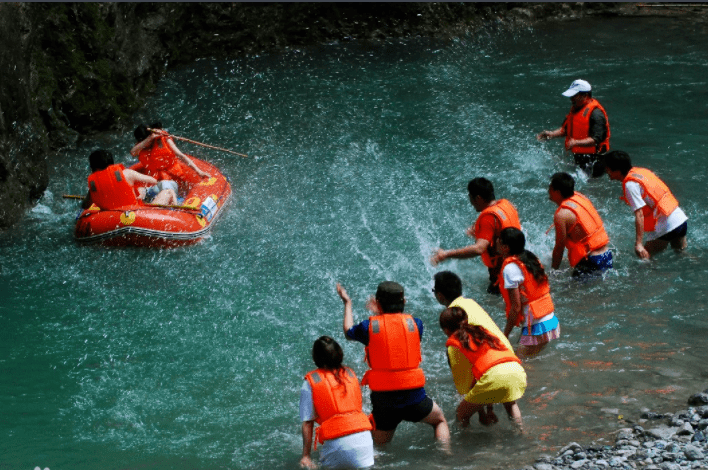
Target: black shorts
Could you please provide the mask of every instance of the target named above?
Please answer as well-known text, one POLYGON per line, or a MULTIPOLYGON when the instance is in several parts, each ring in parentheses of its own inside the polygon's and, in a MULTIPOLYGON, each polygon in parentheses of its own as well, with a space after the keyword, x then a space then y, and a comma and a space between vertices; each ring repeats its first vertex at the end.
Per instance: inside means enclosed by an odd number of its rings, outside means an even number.
POLYGON ((684 223, 670 232, 658 238, 661 240, 670 242, 672 241, 686 236, 687 232, 687 220, 684 223))
POLYGON ((388 406, 384 403, 378 403, 372 394, 372 413, 375 424, 375 429, 383 431, 394 431, 401 421, 418 422, 428 416, 432 410, 434 403, 432 399, 426 395, 424 399, 418 403, 397 408, 388 406))
POLYGON ((603 176, 605 173, 605 165, 603 156, 600 154, 574 154, 574 160, 576 165, 577 165, 590 176, 595 178, 603 176))

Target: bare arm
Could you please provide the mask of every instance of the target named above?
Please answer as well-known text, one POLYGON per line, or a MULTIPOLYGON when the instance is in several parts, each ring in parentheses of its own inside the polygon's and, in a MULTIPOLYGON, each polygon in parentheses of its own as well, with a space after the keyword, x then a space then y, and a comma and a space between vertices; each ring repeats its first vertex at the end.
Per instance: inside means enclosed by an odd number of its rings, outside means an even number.
POLYGON ((567 238, 567 229, 566 220, 564 212, 569 212, 565 210, 556 211, 554 218, 555 234, 555 245, 552 254, 552 268, 557 269, 560 267, 565 249, 565 242, 567 238))
POLYGON ((596 144, 595 140, 591 137, 580 139, 575 139, 569 138, 566 144, 566 149, 570 150, 576 146, 595 146, 596 144))
POLYGON ((430 261, 433 266, 435 266, 439 263, 449 258, 453 258, 462 259, 471 258, 482 255, 487 250, 490 245, 489 241, 483 239, 479 239, 472 245, 457 249, 446 250, 439 248, 435 251, 430 261))
POLYGON ((313 439, 314 421, 302 421, 302 435, 303 445, 302 456, 300 460, 300 467, 303 468, 313 469, 317 467, 311 459, 311 451, 313 439))
POLYGON ((565 136, 565 132, 563 126, 554 130, 545 130, 539 133, 536 137, 538 141, 544 140, 548 140, 559 137, 565 136))
POLYGON ((336 288, 338 294, 342 300, 344 304, 343 331, 346 339, 350 340, 347 335, 348 330, 354 326, 352 304, 352 302, 348 294, 344 288, 341 284, 337 283, 336 288))
POLYGON ((182 160, 200 176, 203 177, 210 177, 209 174, 199 169, 189 157, 182 153, 179 149, 174 143, 171 138, 167 140, 166 138, 168 146, 172 152, 182 160))
POLYGON ((138 172, 130 169, 124 169, 123 173, 127 182, 132 186, 136 183, 156 184, 159 182, 155 178, 138 172))
POLYGON ((635 252, 639 258, 644 259, 649 259, 650 255, 643 245, 644 227, 644 216, 641 208, 635 210, 635 229, 636 233, 635 242, 635 252))
POLYGON ((153 133, 149 135, 146 139, 138 143, 130 150, 130 154, 135 157, 137 157, 141 151, 151 145, 154 140, 158 135, 153 133))
POLYGON ((510 305, 509 309, 509 313, 504 331, 505 336, 508 338, 514 327, 517 323, 517 319, 521 313, 521 303, 520 292, 518 288, 507 289, 509 296, 510 305))

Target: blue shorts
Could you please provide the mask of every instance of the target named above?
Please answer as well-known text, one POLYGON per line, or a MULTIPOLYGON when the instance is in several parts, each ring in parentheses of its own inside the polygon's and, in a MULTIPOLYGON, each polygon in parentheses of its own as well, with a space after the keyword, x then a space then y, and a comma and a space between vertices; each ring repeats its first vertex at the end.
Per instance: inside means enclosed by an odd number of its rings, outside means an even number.
POLYGON ((609 250, 602 254, 593 256, 589 256, 577 263, 573 272, 573 277, 582 277, 594 275, 599 275, 608 270, 613 268, 613 262, 612 251, 609 250))
POLYGON ((684 223, 670 232, 658 238, 661 240, 670 242, 672 241, 686 236, 687 232, 687 220, 684 223))

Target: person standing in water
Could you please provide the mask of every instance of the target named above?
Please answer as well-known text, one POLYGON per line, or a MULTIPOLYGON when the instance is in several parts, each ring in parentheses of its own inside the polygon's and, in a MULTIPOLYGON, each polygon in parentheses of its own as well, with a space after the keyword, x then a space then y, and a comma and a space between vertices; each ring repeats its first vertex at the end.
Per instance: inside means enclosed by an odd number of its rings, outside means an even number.
POLYGON ((522 417, 516 401, 522 397, 527 386, 526 375, 519 358, 498 337, 479 325, 470 325, 467 320, 467 314, 461 307, 449 307, 440 314, 439 325, 448 338, 446 344, 448 360, 457 391, 464 397, 457 407, 456 417, 463 427, 467 427, 475 413, 479 413, 481 424, 488 425, 499 421, 491 408, 493 404, 502 403, 510 419, 517 426, 518 430, 522 431, 522 417))
POLYGON ((538 140, 547 140, 559 137, 565 137, 565 148, 573 153, 575 164, 579 166, 587 173, 593 177, 601 177, 604 173, 604 165, 600 156, 609 151, 610 131, 609 121, 605 110, 599 102, 592 97, 592 87, 587 81, 579 79, 572 82, 571 86, 562 95, 571 99, 571 109, 560 128, 553 130, 544 130, 537 135, 538 140))
POLYGON ((405 303, 403 286, 395 282, 386 281, 379 284, 375 297, 370 299, 366 306, 374 315, 358 324, 354 325, 352 302, 346 291, 340 284, 335 287, 344 305, 343 331, 347 340, 359 341, 366 346, 365 355, 369 368, 362 380, 362 385, 368 385, 371 391, 372 415, 374 421, 373 440, 378 445, 388 443, 392 438, 400 421, 423 422, 433 427, 436 440, 447 446, 450 436, 447 422, 441 408, 425 393, 425 376, 419 364, 422 360, 420 342, 423 331, 423 324, 421 320, 403 312, 405 303))
POLYGON ((570 266, 574 268, 573 276, 576 277, 600 274, 613 267, 612 252, 609 247, 609 238, 605 230, 603 222, 599 214, 590 200, 580 193, 574 190, 575 182, 572 176, 567 173, 559 172, 552 175, 548 191, 549 199, 559 206, 554 215, 555 239, 555 245, 552 254, 552 268, 556 270, 560 267, 564 252, 567 247, 570 266))
POLYGON ((303 448, 300 466, 307 469, 317 468, 311 457, 314 425, 315 421, 320 425, 314 433, 315 449, 318 443, 322 445, 320 452, 320 462, 325 469, 357 469, 370 467, 374 464, 373 443, 370 431, 372 427, 368 417, 362 411, 362 396, 358 380, 353 370, 343 365, 343 351, 339 344, 330 336, 322 336, 313 343, 312 357, 317 369, 307 373, 301 389, 300 400, 300 416, 302 423, 303 448))
POLYGON ((623 195, 621 199, 628 205, 634 213, 635 219, 635 252, 639 258, 647 259, 667 248, 669 244, 675 251, 683 251, 687 245, 686 235, 688 218, 680 207, 678 202, 664 182, 648 169, 632 166, 631 157, 624 151, 614 151, 606 154, 606 172, 611 180, 621 181, 623 186, 623 195), (643 243, 646 235, 647 242, 643 243))
POLYGON ((561 336, 559 322, 554 313, 554 308, 547 276, 543 267, 536 256, 525 248, 525 237, 521 231, 515 228, 507 228, 502 231, 498 240, 499 250, 504 258, 499 280, 505 302, 507 321, 503 333, 508 338, 514 327, 518 326, 522 328, 517 354, 523 357, 533 356, 539 352, 551 341, 561 336))
POLYGON ((475 237, 475 243, 462 248, 447 250, 440 248, 436 249, 430 261, 433 266, 449 258, 469 258, 480 256, 489 273, 489 284, 486 292, 499 296, 498 276, 502 260, 496 251, 495 242, 502 230, 507 227, 521 228, 518 213, 513 204, 505 199, 496 199, 492 183, 484 177, 470 180, 467 187, 470 202, 476 211, 480 213, 473 227, 468 228, 467 235, 475 237))

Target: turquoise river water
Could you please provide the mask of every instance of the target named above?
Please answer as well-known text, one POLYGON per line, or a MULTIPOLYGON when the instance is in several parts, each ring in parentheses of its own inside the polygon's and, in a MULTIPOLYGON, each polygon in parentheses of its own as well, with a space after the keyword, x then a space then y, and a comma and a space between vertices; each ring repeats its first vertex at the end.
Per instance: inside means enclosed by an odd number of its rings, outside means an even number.
POLYGON ((249 154, 247 159, 179 143, 181 149, 215 163, 232 179, 233 199, 210 236, 197 246, 173 250, 115 249, 75 244, 72 232, 78 203, 61 196, 85 192, 88 153, 101 146, 112 150, 120 162, 128 162, 133 132, 103 134, 50 157, 50 186, 39 203, 17 226, 0 233, 0 332, 0 469, 263 469, 296 469, 302 447, 297 404, 303 375, 313 367, 309 352, 315 337, 329 333, 344 345, 346 363, 363 374, 363 346, 343 341, 341 304, 334 283, 342 281, 353 298, 357 322, 365 317, 364 303, 381 280, 395 280, 405 285, 409 309, 427 325, 422 344, 428 391, 452 423, 452 456, 437 449, 428 426, 403 423, 390 446, 377 450, 376 468, 453 469, 518 468, 570 442, 602 442, 644 409, 675 410, 708 384, 705 350, 708 325, 706 318, 708 175, 708 37, 705 28, 681 20, 613 19, 554 25, 439 43, 420 39, 373 44, 348 43, 228 61, 202 60, 170 71, 134 122, 160 120, 175 134, 249 154), (478 259, 451 261, 433 269, 428 261, 433 248, 462 246, 470 241, 464 232, 477 216, 466 197, 467 180, 481 175, 493 181, 498 195, 516 203, 531 250, 548 266, 554 238, 546 233, 555 209, 546 192, 550 175, 559 170, 575 174, 578 189, 593 199, 604 219, 614 249, 616 270, 601 281, 581 285, 571 280, 567 260, 550 280, 563 335, 539 357, 525 363, 529 388, 520 403, 527 433, 514 436, 506 419, 491 429, 462 429, 453 422, 458 397, 444 356, 444 337, 436 323, 440 309, 430 292, 435 271, 450 268, 463 277, 465 294, 477 300, 502 325, 503 300, 485 293, 486 270, 478 259), (613 148, 627 150, 637 165, 651 168, 668 183, 689 217, 688 249, 682 254, 666 251, 651 262, 640 262, 633 253, 633 217, 620 200, 620 185, 605 178, 589 180, 574 169, 559 140, 539 144, 534 134, 560 125, 570 103, 559 94, 577 77, 590 81, 611 119, 613 148))

